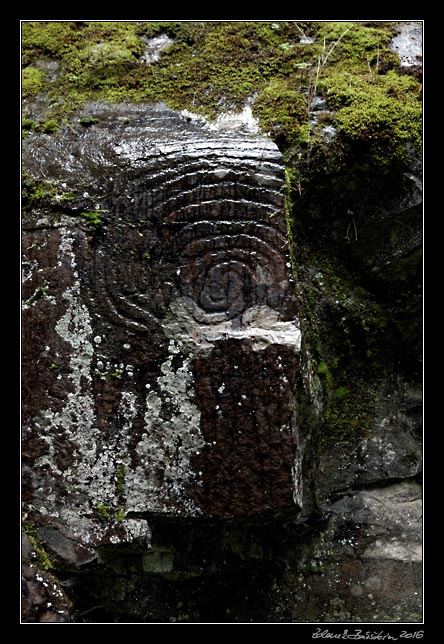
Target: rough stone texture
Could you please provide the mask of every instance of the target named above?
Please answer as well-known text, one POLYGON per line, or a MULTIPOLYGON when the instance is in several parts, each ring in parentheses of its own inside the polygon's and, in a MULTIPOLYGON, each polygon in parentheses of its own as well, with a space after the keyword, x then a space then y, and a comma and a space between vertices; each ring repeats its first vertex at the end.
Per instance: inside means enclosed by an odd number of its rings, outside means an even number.
MULTIPOLYGON (((404 482, 377 488, 367 489, 346 495, 332 504, 330 508, 331 512, 327 525, 320 535, 302 546, 303 553, 299 561, 299 578, 291 586, 293 590, 293 621, 331 622, 410 622, 421 621, 422 611, 421 583, 422 571, 422 519, 421 486, 414 482, 404 482)), ((278 618, 282 602, 280 598, 276 614, 278 618)), ((287 596, 286 605, 291 604, 287 596)))
POLYGON ((399 56, 401 67, 405 67, 422 66, 422 49, 423 45, 422 28, 422 23, 417 22, 400 23, 398 35, 392 41, 391 47, 399 56))
POLYGON ((115 108, 91 107, 101 125, 64 132, 61 137, 29 136, 24 145, 24 165, 30 177, 51 182, 70 195, 68 201, 54 198, 50 209, 29 208, 23 229, 25 257, 23 335, 26 352, 24 363, 24 498, 39 514, 53 518, 87 548, 105 542, 117 543, 145 536, 147 513, 187 516, 234 517, 300 505, 300 466, 302 458, 292 417, 300 338, 286 237, 283 161, 277 147, 267 139, 238 132, 216 133, 162 106, 115 108))
POLYGON ((22 533, 22 615, 24 622, 48 622, 65 623, 71 621, 72 603, 61 586, 58 579, 51 574, 39 568, 38 555, 26 533, 22 533))
POLYGON ((421 424, 421 393, 420 388, 408 387, 405 382, 395 381, 385 387, 377 401, 374 423, 371 434, 356 441, 352 441, 345 449, 343 443, 321 450, 318 474, 318 491, 322 499, 328 503, 328 499, 342 491, 359 487, 383 483, 388 480, 405 479, 418 476, 422 469, 421 424))
POLYGON ((311 363, 313 346, 302 347, 299 314, 289 257, 284 207, 284 168, 279 150, 268 140, 241 129, 211 127, 187 113, 180 115, 160 106, 120 106, 90 105, 83 116, 100 121, 88 127, 75 125, 54 136, 31 134, 24 140, 23 157, 27 177, 35 181, 24 204, 23 245, 23 497, 26 519, 41 553, 24 537, 24 621, 131 622, 415 622, 421 620, 420 436, 421 404, 418 377, 418 291, 413 291, 421 239, 417 224, 420 205, 420 173, 413 161, 404 174, 378 178, 379 183, 351 192, 320 182, 294 212, 305 233, 299 236, 302 249, 309 234, 334 256, 350 221, 345 201, 357 213, 358 241, 340 252, 394 310, 414 313, 396 316, 380 349, 389 366, 377 383, 366 377, 366 338, 349 308, 318 288, 321 278, 317 255, 299 262, 298 280, 320 292, 315 308, 326 361, 339 356, 354 367, 353 376, 371 392, 371 413, 364 432, 358 417, 344 417, 339 437, 324 435, 325 395, 311 363), (46 594, 50 578, 61 592, 59 605, 46 594), (36 185, 45 187, 46 195, 36 198, 36 185), (51 570, 39 573, 42 556, 51 570))

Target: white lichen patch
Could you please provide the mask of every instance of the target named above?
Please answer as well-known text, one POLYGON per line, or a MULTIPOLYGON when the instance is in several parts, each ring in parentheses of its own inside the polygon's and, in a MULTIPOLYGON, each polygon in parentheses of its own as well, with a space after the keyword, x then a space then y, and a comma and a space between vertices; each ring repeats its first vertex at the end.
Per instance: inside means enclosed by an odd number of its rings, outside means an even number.
POLYGON ((35 260, 31 261, 23 261, 22 264, 22 283, 24 283, 33 277, 35 271, 38 270, 39 266, 38 262, 35 260))
POLYGON ((253 116, 252 109, 250 104, 246 104, 242 110, 237 112, 233 111, 224 112, 214 121, 209 122, 208 127, 209 129, 218 131, 223 130, 243 130, 253 134, 258 134, 260 131, 258 120, 253 116))
POLYGON ((129 511, 140 512, 173 512, 185 515, 195 515, 201 512, 185 491, 190 484, 196 485, 197 477, 191 466, 191 459, 205 444, 200 431, 200 411, 192 401, 193 381, 191 370, 191 356, 183 353, 183 348, 178 342, 170 341, 169 348, 169 355, 160 368, 161 375, 157 379, 157 391, 150 390, 146 397, 145 431, 136 448, 141 463, 133 472, 130 468, 127 474, 127 503, 129 511), (173 356, 182 357, 178 366, 173 367, 173 356), (163 409, 166 403, 169 410, 163 409))
MULTIPOLYGON (((109 532, 111 537, 110 522, 100 522, 93 512, 99 504, 116 510, 121 502, 117 489, 117 469, 128 461, 128 445, 132 425, 137 413, 136 393, 123 391, 117 415, 120 420, 104 445, 100 431, 95 425, 95 413, 92 389, 92 369, 94 357, 94 341, 99 336, 94 336, 89 311, 82 301, 73 245, 73 237, 69 230, 62 229, 59 251, 59 260, 73 268, 74 283, 65 290, 61 298, 66 304, 65 312, 55 325, 55 332, 68 344, 70 391, 66 394, 64 406, 59 411, 47 410, 34 420, 40 435, 47 444, 46 454, 37 459, 34 465, 35 498, 40 512, 57 518, 84 544, 94 545, 102 540, 109 532), (63 497, 52 492, 56 483, 64 489, 63 497)), ((126 528, 126 535, 118 540, 131 540, 145 534, 147 527, 143 520, 124 520, 119 522, 120 527, 126 528)))
POLYGON ((122 392, 122 396, 121 401, 119 408, 118 415, 121 415, 124 421, 123 430, 126 434, 126 432, 131 429, 134 420, 137 414, 137 397, 135 393, 131 392, 122 392))

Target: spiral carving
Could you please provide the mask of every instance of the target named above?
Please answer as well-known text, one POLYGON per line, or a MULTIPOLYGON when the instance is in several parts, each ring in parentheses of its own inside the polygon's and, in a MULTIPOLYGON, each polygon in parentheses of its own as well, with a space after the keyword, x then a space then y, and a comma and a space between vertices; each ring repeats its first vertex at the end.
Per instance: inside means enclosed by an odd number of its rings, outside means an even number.
POLYGON ((289 281, 285 218, 283 212, 284 172, 280 152, 272 142, 256 137, 232 133, 215 138, 213 133, 187 126, 170 115, 171 128, 166 128, 166 118, 159 125, 154 118, 142 139, 139 132, 137 145, 131 140, 114 145, 116 152, 127 159, 127 168, 113 184, 113 218, 97 248, 94 266, 94 283, 97 290, 107 298, 107 312, 117 320, 134 328, 146 329, 164 319, 172 298, 182 296, 189 305, 192 316, 200 322, 211 324, 235 318, 251 307, 265 305, 282 312, 287 305, 289 281))
POLYGON ((287 276, 283 252, 285 240, 281 234, 270 227, 254 222, 197 222, 186 225, 178 235, 177 243, 181 251, 180 285, 183 294, 196 304, 195 316, 202 322, 209 323, 232 319, 251 307, 257 305, 266 305, 279 309, 285 296, 287 276))

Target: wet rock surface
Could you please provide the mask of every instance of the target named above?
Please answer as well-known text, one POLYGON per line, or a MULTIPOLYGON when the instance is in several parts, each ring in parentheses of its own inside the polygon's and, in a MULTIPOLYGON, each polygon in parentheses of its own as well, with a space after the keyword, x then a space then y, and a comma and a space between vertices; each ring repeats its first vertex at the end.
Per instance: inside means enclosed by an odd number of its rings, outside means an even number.
POLYGON ((271 611, 275 621, 320 622, 410 622, 421 621, 422 607, 422 521, 421 486, 411 480, 400 483, 349 493, 331 504, 329 520, 319 531, 300 545, 297 564, 284 573, 284 579, 277 587, 274 594, 275 603, 271 611), (287 618, 280 618, 281 611, 287 611, 287 618))
POLYGON ((273 143, 247 135, 215 136, 164 107, 130 109, 130 123, 120 123, 126 112, 97 113, 102 125, 62 137, 28 138, 24 150, 31 174, 68 184, 83 182, 83 198, 98 202, 91 208, 53 222, 33 211, 23 231, 30 273, 25 283, 25 339, 32 347, 24 377, 27 389, 25 443, 29 448, 30 495, 41 511, 63 518, 74 531, 84 522, 86 543, 92 538, 87 525, 100 521, 100 508, 125 515, 162 512, 188 516, 242 515, 293 504, 296 433, 291 418, 300 339, 285 232, 282 159, 273 143), (270 481, 283 476, 286 482, 275 494, 270 481), (36 366, 41 390, 35 392, 36 366))
POLYGON ((22 600, 21 605, 23 621, 30 623, 36 622, 45 623, 66 623, 71 621, 72 611, 72 602, 64 591, 58 579, 53 575, 40 567, 39 556, 41 552, 36 552, 35 540, 31 541, 26 533, 22 533, 22 600))
MULTIPOLYGON (((420 621, 420 392, 404 375, 381 382, 372 402, 372 422, 365 432, 326 441, 322 434, 322 394, 308 367, 311 346, 301 347, 301 312, 291 268, 285 212, 285 177, 282 156, 273 142, 242 129, 218 129, 162 106, 90 104, 74 124, 57 135, 29 134, 22 145, 26 176, 23 233, 23 499, 26 509, 25 526, 35 541, 24 540, 24 621, 133 622, 189 622, 420 621), (61 591, 57 607, 44 586, 52 579, 61 591), (406 507, 410 514, 407 524, 401 520, 406 507)), ((384 295, 391 283, 381 266, 395 256, 395 266, 418 248, 415 233, 394 243, 391 228, 400 229, 400 212, 410 211, 413 222, 419 203, 416 183, 408 176, 380 216, 388 228, 387 244, 376 256, 378 214, 358 233, 371 241, 352 248, 349 263, 369 272, 384 295)), ((341 331, 326 297, 318 303, 333 348, 341 331)), ((315 199, 306 206, 309 227, 318 225, 315 199)), ((312 267, 308 262, 298 277, 312 283, 312 267)), ((407 325, 404 337, 417 337, 407 325)))

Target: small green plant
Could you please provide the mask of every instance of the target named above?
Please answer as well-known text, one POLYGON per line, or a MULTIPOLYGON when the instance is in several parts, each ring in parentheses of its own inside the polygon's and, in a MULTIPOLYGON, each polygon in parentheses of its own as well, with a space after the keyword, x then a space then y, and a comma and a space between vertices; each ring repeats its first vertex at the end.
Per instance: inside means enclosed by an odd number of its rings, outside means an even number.
POLYGON ((96 507, 100 521, 113 521, 122 522, 125 518, 125 464, 120 463, 116 470, 116 482, 117 504, 117 508, 109 506, 99 502, 96 507))
POLYGON ((43 88, 45 75, 43 71, 36 67, 29 66, 23 69, 22 74, 22 92, 23 96, 28 97, 35 96, 41 92, 43 88))
POLYGON ((21 126, 22 130, 28 131, 35 130, 37 126, 37 122, 32 119, 28 118, 23 118, 22 121, 21 126))
POLYGON ((89 225, 95 227, 95 226, 99 226, 103 224, 103 220, 101 218, 101 211, 95 210, 97 211, 85 212, 81 213, 82 215, 86 220, 88 224, 89 225))
POLYGON ((332 397, 338 400, 344 398, 348 393, 348 388, 344 386, 340 386, 335 389, 335 390, 332 397))
POLYGON ((116 521, 121 522, 125 519, 125 511, 124 507, 119 507, 116 514, 116 521))
POLYGON ((51 134, 55 132, 59 129, 59 125, 55 119, 50 119, 44 123, 42 127, 42 131, 47 134, 51 134))
POLYGON ((34 292, 29 299, 25 301, 25 305, 27 306, 31 306, 32 305, 40 299, 47 296, 47 295, 49 288, 48 284, 45 282, 44 284, 37 287, 34 292))
POLYGON ((41 181, 36 181, 32 180, 28 182, 29 188, 27 191, 28 186, 24 183, 24 189, 28 192, 24 196, 28 197, 29 202, 33 205, 43 205, 44 202, 47 202, 53 198, 55 194, 55 190, 53 185, 48 181, 43 180, 41 181))
POLYGON ((100 120, 96 118, 92 117, 81 117, 79 121, 80 125, 85 126, 83 127, 88 127, 94 124, 96 124, 100 122, 100 120))
POLYGON ((50 557, 46 551, 37 535, 36 528, 28 523, 23 523, 23 530, 27 535, 32 547, 36 557, 38 567, 42 570, 48 571, 55 567, 50 557))
POLYGON ((109 510, 109 508, 105 505, 99 502, 98 504, 97 502, 96 509, 98 513, 99 517, 100 521, 108 521, 110 517, 109 510))
POLYGON ((320 361, 317 367, 317 372, 320 376, 325 386, 326 391, 329 392, 331 388, 332 381, 332 377, 330 369, 326 362, 320 361))
POLYGON ((60 368, 58 364, 52 363, 50 367, 51 370, 56 370, 60 368))

